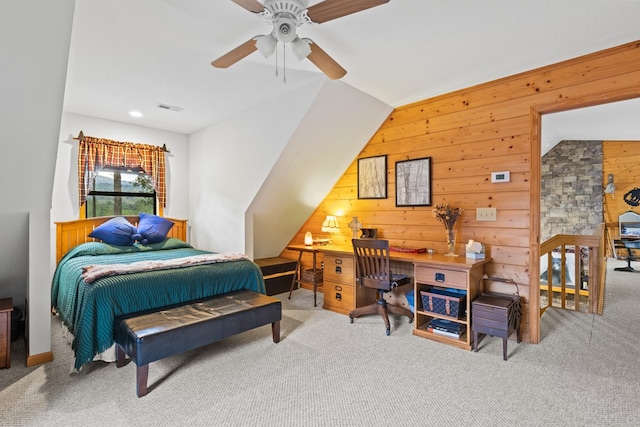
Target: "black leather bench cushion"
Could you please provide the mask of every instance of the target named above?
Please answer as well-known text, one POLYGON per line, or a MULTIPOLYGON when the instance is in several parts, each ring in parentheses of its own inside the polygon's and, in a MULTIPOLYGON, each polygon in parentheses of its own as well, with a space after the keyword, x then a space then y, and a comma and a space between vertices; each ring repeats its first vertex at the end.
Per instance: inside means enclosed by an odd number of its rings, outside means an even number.
POLYGON ((281 320, 281 301, 252 291, 238 291, 146 314, 123 316, 115 321, 114 340, 139 367, 157 360, 201 347, 231 336, 254 328, 281 320))

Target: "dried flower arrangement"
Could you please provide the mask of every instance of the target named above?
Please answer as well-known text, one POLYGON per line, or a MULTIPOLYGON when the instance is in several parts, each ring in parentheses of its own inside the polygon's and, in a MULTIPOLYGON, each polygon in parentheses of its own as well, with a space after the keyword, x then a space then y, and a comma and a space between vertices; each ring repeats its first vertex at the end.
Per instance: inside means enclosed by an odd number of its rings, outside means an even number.
POLYGON ((456 222, 463 212, 463 208, 455 208, 451 207, 448 203, 444 204, 436 204, 433 210, 433 216, 440 222, 444 225, 447 230, 452 230, 456 222))
POLYGON ((455 234, 454 227, 458 219, 462 215, 463 209, 461 208, 453 208, 448 204, 436 204, 433 210, 434 217, 445 226, 447 237, 447 244, 448 252, 444 255, 451 257, 455 257, 459 256, 455 252, 455 234))

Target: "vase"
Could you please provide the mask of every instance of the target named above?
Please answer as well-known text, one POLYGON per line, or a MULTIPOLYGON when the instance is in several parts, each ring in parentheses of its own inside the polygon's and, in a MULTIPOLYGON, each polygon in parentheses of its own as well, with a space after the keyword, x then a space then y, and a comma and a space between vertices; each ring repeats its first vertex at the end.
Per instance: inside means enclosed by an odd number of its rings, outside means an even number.
POLYGON ((445 256, 453 257, 457 257, 459 255, 455 253, 455 229, 452 227, 446 229, 447 239, 447 252, 445 256))

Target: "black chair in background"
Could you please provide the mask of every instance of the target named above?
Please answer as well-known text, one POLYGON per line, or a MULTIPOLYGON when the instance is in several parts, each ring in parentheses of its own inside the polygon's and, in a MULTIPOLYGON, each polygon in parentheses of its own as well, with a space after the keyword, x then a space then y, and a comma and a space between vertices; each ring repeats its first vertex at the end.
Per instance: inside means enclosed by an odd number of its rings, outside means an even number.
POLYGON ((386 335, 390 335, 390 323, 388 313, 403 315, 408 317, 411 324, 414 316, 412 312, 406 308, 390 304, 384 299, 384 294, 392 290, 396 287, 411 283, 411 278, 405 275, 393 275, 390 268, 389 245, 388 240, 362 238, 364 239, 352 239, 356 266, 356 278, 358 285, 376 289, 378 293, 378 299, 375 303, 352 310, 349 314, 351 324, 353 319, 364 315, 375 314, 382 315, 386 328, 386 335))
POLYGON ((621 271, 634 272, 638 271, 631 266, 631 261, 640 261, 640 239, 635 239, 631 240, 625 239, 613 239, 614 256, 618 259, 627 261, 627 267, 617 267, 613 269, 616 271, 621 271))

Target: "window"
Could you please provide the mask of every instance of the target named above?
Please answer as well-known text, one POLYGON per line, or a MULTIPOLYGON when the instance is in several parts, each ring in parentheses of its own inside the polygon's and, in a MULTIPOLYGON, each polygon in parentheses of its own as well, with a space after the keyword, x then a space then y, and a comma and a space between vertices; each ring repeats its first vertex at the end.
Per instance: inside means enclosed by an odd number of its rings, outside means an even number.
POLYGON ((150 176, 140 169, 111 168, 106 167, 101 169, 91 181, 86 201, 86 218, 92 217, 116 215, 137 215, 141 212, 156 214, 156 196, 150 176))

